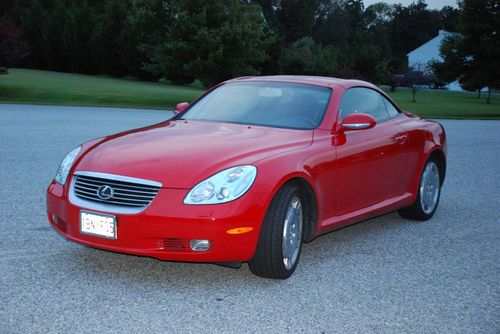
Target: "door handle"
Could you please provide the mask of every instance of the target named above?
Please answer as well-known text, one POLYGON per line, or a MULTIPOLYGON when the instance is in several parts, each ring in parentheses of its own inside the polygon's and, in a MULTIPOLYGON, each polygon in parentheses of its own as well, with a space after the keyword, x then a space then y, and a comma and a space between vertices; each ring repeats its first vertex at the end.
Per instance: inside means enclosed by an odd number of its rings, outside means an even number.
POLYGON ((399 144, 405 144, 407 140, 408 136, 409 135, 403 134, 401 135, 397 135, 399 136, 394 137, 395 142, 399 144))

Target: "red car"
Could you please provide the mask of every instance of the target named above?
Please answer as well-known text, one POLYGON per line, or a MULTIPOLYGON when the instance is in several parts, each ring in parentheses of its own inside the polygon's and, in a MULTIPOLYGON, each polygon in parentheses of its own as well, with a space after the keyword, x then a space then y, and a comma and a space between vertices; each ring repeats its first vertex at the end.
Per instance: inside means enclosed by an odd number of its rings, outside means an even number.
POLYGON ((48 218, 54 229, 70 240, 89 246, 111 251, 147 256, 165 260, 221 263, 235 266, 247 261, 253 274, 273 278, 287 278, 294 272, 300 257, 302 243, 343 226, 396 210, 405 218, 424 220, 431 218, 437 208, 446 167, 445 131, 441 125, 401 111, 387 95, 375 86, 363 81, 301 76, 239 77, 215 86, 191 104, 179 103, 173 118, 158 124, 90 141, 72 150, 63 160, 47 193, 48 218))

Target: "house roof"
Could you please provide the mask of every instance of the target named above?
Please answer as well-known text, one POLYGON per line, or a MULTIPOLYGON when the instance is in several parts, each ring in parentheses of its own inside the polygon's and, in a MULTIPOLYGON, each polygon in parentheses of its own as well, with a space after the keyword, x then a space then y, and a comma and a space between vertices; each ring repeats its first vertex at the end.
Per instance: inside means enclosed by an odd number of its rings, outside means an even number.
POLYGON ((420 46, 407 54, 408 57, 409 65, 412 65, 420 62, 425 64, 432 60, 441 60, 440 52, 440 48, 443 41, 447 37, 459 35, 458 33, 449 32, 444 30, 439 30, 438 35, 420 46))

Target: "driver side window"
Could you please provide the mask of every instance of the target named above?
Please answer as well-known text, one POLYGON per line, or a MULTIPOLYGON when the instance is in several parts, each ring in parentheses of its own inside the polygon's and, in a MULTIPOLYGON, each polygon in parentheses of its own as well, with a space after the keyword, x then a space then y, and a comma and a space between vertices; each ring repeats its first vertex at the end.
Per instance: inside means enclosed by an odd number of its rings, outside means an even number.
POLYGON ((348 115, 354 113, 364 113, 373 116, 378 123, 382 122, 390 118, 381 95, 376 91, 368 88, 360 87, 355 87, 349 89, 344 93, 339 110, 340 117, 342 120, 348 115))

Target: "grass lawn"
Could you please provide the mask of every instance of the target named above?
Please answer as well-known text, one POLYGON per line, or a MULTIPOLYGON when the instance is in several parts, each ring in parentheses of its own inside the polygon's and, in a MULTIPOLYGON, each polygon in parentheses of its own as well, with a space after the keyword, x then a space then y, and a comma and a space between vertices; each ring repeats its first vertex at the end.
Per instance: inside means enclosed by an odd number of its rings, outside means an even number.
MULTIPOLYGON (((177 86, 160 82, 146 82, 128 79, 120 79, 107 77, 13 68, 5 75, 0 75, 0 102, 102 106, 136 107, 147 108, 172 108, 176 103, 184 101, 192 101, 203 92, 202 88, 194 85, 188 86, 177 86)), ((411 91, 406 88, 398 88, 396 92, 388 92, 403 109, 422 116, 432 118, 465 118, 488 119, 500 119, 500 95, 492 95, 492 104, 486 105, 484 96, 478 100, 476 94, 435 90, 421 90, 417 92, 416 103, 411 102, 412 96, 411 91)))
POLYGON ((386 91, 397 103, 402 109, 427 118, 459 118, 482 119, 500 119, 500 95, 492 95, 490 106, 486 104, 486 93, 482 93, 481 99, 478 99, 476 93, 423 89, 418 91, 416 95, 416 103, 412 102, 412 94, 410 88, 399 88, 394 92, 386 91))
POLYGON ((148 82, 99 76, 95 76, 36 70, 10 68, 8 74, 0 76, 0 102, 77 105, 96 106, 107 106, 153 108, 172 108, 177 102, 191 101, 200 95, 203 91, 200 87, 184 86, 177 86, 159 82, 148 82))

